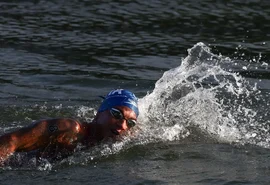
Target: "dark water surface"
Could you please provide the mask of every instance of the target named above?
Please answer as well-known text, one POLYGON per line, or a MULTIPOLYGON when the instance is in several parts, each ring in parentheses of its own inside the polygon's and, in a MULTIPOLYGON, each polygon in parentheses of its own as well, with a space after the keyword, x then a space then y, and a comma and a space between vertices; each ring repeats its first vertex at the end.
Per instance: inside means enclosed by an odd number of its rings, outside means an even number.
POLYGON ((37 167, 32 160, 19 160, 20 165, 14 166, 10 165, 0 169, 2 184, 122 184, 221 184, 225 185, 248 184, 270 184, 270 130, 269 113, 270 72, 268 68, 270 53, 270 2, 264 0, 232 1, 163 0, 137 1, 55 0, 0 1, 0 134, 22 127, 40 118, 55 117, 76 117, 85 120, 91 120, 100 102, 99 95, 104 95, 109 91, 116 88, 124 88, 132 90, 140 99, 141 117, 138 135, 110 146, 105 144, 93 150, 75 154, 66 160, 52 164, 46 161, 37 167))

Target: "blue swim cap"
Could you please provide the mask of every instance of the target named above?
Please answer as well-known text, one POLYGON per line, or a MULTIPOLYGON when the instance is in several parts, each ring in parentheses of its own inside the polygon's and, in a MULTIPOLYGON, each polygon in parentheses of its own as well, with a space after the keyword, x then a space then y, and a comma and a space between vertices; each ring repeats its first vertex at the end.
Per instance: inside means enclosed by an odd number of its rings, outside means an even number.
POLYGON ((136 115, 137 118, 139 114, 138 105, 138 100, 135 95, 131 92, 127 90, 121 89, 115 89, 117 90, 113 90, 107 94, 107 95, 104 99, 99 109, 98 108, 98 112, 101 112, 109 109, 116 106, 124 106, 128 107, 134 111, 136 115))

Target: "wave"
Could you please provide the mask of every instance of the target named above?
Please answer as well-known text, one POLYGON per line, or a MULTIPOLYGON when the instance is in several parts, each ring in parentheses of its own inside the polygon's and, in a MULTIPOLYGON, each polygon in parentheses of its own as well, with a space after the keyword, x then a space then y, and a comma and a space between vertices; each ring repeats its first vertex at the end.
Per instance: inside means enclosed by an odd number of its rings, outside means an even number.
POLYGON ((270 139, 268 115, 267 110, 267 94, 262 93, 258 88, 256 83, 251 84, 248 80, 236 73, 232 67, 236 63, 229 58, 213 54, 208 46, 202 43, 198 43, 188 51, 188 56, 182 62, 180 66, 165 72, 163 76, 156 82, 154 90, 139 101, 141 113, 140 117, 141 127, 143 137, 147 136, 157 140, 185 140, 183 139, 195 140, 199 142, 213 141, 229 143, 248 144, 252 144, 268 148, 270 139))

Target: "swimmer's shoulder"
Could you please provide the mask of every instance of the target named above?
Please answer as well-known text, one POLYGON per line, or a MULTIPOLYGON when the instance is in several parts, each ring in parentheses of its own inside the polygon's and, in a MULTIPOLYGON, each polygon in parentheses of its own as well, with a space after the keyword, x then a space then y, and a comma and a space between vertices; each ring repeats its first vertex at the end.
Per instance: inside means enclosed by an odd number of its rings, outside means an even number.
POLYGON ((79 133, 82 128, 82 124, 78 119, 70 118, 51 118, 49 119, 44 119, 33 122, 33 124, 29 127, 37 127, 51 134, 54 133, 59 132, 63 132, 67 131, 70 132, 79 133))

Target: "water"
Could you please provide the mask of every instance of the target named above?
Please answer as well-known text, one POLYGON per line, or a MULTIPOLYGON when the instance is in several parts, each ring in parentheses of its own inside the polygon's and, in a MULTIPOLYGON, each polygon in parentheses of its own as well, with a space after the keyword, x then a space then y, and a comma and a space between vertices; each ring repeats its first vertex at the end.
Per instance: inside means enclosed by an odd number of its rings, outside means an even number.
POLYGON ((98 97, 115 88, 126 88, 132 90, 139 98, 139 104, 141 112, 138 125, 129 135, 114 143, 104 143, 90 150, 78 152, 66 159, 53 163, 45 160, 38 164, 31 158, 25 159, 25 154, 14 155, 15 163, 0 169, 2 184, 129 184, 270 184, 269 171, 270 167, 269 154, 270 143, 269 110, 269 35, 270 3, 266 1, 249 0, 244 2, 240 1, 166 1, 81 1, 77 0, 69 1, 0 1, 0 111, 0 134, 28 125, 35 120, 52 117, 73 117, 89 121, 93 118, 96 109, 101 101, 98 97))

